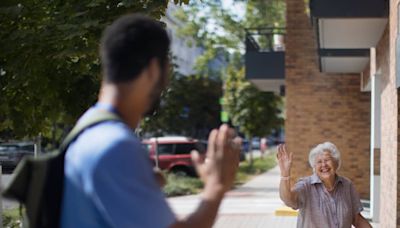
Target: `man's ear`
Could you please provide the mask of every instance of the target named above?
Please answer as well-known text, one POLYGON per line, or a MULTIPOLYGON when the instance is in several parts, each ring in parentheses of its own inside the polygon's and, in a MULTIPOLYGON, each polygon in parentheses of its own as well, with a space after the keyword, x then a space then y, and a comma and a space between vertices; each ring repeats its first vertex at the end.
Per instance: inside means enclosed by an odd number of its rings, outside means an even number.
POLYGON ((152 58, 150 61, 148 69, 149 75, 149 79, 153 81, 158 81, 160 76, 161 71, 159 61, 157 58, 152 58))

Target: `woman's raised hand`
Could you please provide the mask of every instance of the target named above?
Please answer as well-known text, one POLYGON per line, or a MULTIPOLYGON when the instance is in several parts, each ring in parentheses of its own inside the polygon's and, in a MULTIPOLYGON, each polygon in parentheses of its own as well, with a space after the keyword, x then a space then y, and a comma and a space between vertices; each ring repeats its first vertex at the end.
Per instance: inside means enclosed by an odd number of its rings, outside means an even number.
POLYGON ((279 166, 281 171, 281 175, 282 177, 286 177, 290 176, 290 171, 292 162, 293 154, 288 152, 286 149, 286 148, 285 144, 281 144, 279 145, 278 146, 278 150, 277 157, 279 166))

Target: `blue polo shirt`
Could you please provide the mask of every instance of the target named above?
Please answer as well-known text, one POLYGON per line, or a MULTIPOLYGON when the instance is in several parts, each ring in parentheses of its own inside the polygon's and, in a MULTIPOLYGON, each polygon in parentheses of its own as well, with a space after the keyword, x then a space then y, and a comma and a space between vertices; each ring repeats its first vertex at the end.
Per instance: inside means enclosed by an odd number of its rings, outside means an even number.
MULTIPOLYGON (((114 121, 108 121, 94 126, 86 130, 72 143, 67 151, 65 161, 65 173, 63 201, 61 219, 61 227, 65 228, 94 227, 116 227, 121 228, 128 227, 132 228, 159 227, 168 227, 175 222, 175 217, 167 203, 163 194, 155 179, 150 161, 147 152, 142 149, 140 142, 135 136, 133 131, 125 124, 114 121)), ((88 118, 92 114, 94 109, 100 108, 96 106, 87 111, 80 119, 88 118)))

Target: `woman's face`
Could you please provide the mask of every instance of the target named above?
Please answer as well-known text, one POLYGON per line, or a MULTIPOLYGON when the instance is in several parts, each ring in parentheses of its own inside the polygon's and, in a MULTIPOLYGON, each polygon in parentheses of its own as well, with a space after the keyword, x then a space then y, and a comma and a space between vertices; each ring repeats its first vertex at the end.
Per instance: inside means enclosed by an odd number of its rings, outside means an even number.
POLYGON ((335 160, 331 155, 332 154, 328 151, 324 151, 323 153, 316 156, 315 161, 315 169, 316 173, 322 181, 323 180, 328 180, 334 177, 335 177, 337 168, 338 166, 335 160))

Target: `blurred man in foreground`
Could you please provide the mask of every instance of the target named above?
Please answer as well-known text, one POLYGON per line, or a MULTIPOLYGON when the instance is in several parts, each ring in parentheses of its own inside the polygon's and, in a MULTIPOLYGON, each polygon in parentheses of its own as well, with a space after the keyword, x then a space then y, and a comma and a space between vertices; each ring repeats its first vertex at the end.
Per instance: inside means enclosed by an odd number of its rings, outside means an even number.
POLYGON ((170 40, 161 24, 145 16, 137 15, 128 15, 119 19, 105 30, 101 43, 101 51, 103 79, 98 102, 81 117, 81 121, 99 111, 111 112, 119 116, 122 121, 109 121, 98 124, 85 130, 68 148, 65 160, 65 171, 64 190, 61 223, 61 227, 209 227, 213 225, 218 209, 225 192, 231 188, 237 170, 241 139, 235 138, 233 130, 224 125, 210 132, 206 160, 202 160, 197 152, 193 152, 192 157, 198 173, 205 185, 201 202, 196 211, 185 219, 176 218, 167 203, 154 175, 148 155, 141 147, 140 141, 136 138, 132 129, 136 127, 144 115, 152 111, 153 107, 158 101, 162 91, 167 84, 168 56, 170 40))

